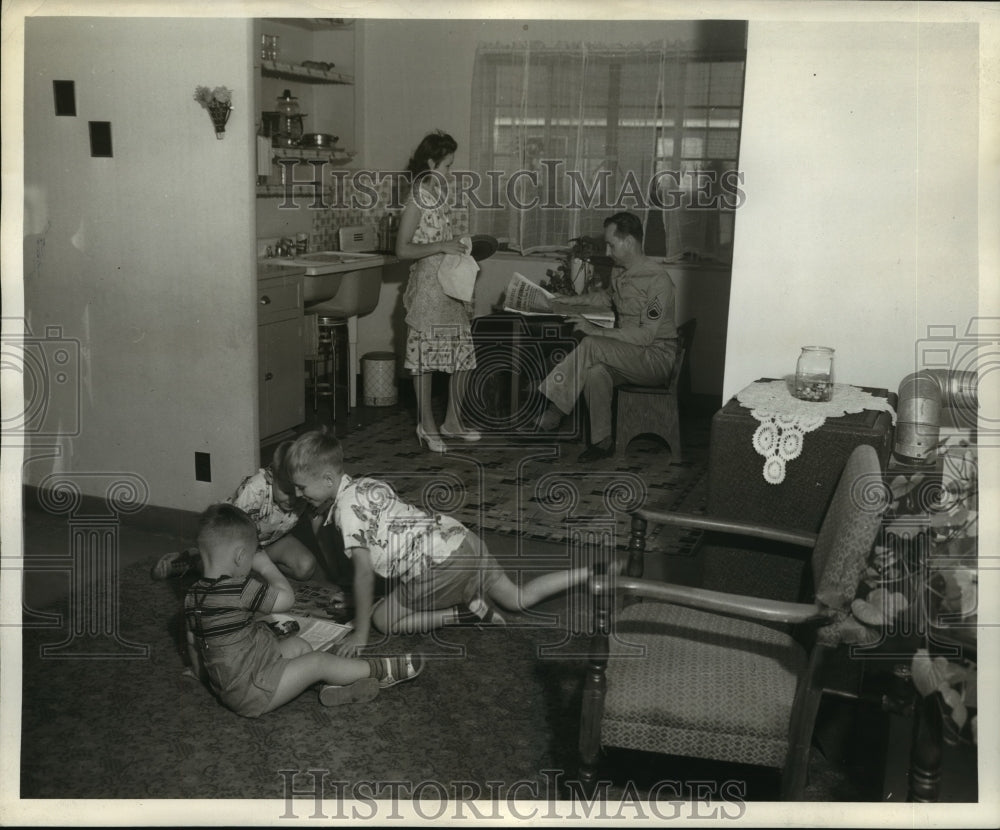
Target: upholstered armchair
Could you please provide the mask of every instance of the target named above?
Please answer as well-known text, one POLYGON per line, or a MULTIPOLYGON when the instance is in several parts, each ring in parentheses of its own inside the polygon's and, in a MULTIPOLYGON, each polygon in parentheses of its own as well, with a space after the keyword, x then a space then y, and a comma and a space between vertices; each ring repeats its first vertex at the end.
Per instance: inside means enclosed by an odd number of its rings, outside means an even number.
POLYGON ((755 525, 715 521, 709 517, 641 510, 633 514, 633 546, 641 554, 648 522, 660 522, 798 545, 810 550, 815 598, 810 602, 778 601, 642 579, 633 561, 630 574, 597 576, 591 581, 596 628, 584 687, 580 736, 580 780, 591 787, 596 781, 601 746, 609 746, 781 768, 783 799, 798 800, 804 787, 813 727, 822 691, 818 675, 825 653, 842 642, 851 606, 888 501, 877 455, 871 446, 858 446, 847 461, 818 534, 776 530, 755 525))

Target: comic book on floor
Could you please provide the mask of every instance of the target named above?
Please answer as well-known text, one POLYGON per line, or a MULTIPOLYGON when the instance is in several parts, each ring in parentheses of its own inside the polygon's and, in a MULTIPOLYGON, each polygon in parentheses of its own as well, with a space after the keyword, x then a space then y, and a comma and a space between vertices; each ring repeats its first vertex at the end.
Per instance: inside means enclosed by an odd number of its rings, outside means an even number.
POLYGON ((303 616, 281 613, 273 613, 259 617, 264 622, 279 636, 294 634, 301 637, 312 646, 314 651, 325 651, 345 637, 352 630, 351 626, 335 622, 331 620, 313 616, 303 616))
MULTIPOLYGON (((504 302, 504 310, 529 316, 558 314, 556 316, 568 316, 551 310, 550 301, 556 296, 518 272, 514 272, 507 286, 504 302)), ((606 328, 614 328, 615 318, 614 314, 611 310, 581 311, 580 316, 596 325, 606 328)))

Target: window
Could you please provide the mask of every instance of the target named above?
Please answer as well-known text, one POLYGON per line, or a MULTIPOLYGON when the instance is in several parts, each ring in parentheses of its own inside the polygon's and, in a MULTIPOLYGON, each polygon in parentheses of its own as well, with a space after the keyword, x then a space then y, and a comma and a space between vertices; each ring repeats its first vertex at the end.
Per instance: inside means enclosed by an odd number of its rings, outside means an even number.
POLYGON ((604 219, 617 210, 635 211, 647 221, 646 253, 673 258, 695 255, 729 261, 732 247, 733 213, 739 202, 737 167, 743 84, 744 55, 705 55, 661 45, 611 49, 580 45, 553 48, 530 45, 479 48, 473 84, 472 162, 477 185, 471 211, 474 230, 507 238, 512 248, 524 251, 550 246, 565 246, 574 236, 601 234, 604 219))

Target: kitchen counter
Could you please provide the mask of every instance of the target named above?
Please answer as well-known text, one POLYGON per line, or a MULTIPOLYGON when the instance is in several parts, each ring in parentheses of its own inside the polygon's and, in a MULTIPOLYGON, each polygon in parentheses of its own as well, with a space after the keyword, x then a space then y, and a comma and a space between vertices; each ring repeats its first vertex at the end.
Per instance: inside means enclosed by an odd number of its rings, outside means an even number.
POLYGON ((265 259, 257 261, 257 279, 259 280, 280 277, 291 277, 305 275, 305 267, 298 266, 280 265, 269 261, 265 259))

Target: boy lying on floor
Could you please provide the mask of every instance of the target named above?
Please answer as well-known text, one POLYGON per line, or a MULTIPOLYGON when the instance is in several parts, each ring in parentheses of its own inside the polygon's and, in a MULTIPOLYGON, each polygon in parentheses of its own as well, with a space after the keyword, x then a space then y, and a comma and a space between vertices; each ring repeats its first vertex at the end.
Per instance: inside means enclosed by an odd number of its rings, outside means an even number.
POLYGON ((355 615, 353 632, 340 641, 336 653, 351 657, 368 643, 372 623, 383 633, 420 633, 453 623, 504 623, 503 617, 489 606, 488 600, 515 612, 588 579, 591 569, 582 567, 541 575, 520 588, 512 582, 479 537, 451 516, 431 514, 401 500, 388 483, 370 477, 353 478, 344 472, 343 451, 337 438, 325 429, 300 435, 286 454, 286 467, 298 495, 313 505, 326 524, 335 523, 343 538, 345 553, 353 562, 355 615), (375 574, 395 581, 388 595, 372 608, 375 574))
POLYGON ((255 619, 253 614, 287 611, 294 603, 294 593, 287 579, 258 545, 257 528, 247 514, 231 504, 215 504, 201 516, 198 543, 203 561, 203 576, 190 587, 184 602, 189 657, 195 676, 206 681, 223 704, 241 716, 256 717, 289 702, 313 684, 324 683, 318 695, 323 705, 331 706, 372 700, 379 690, 416 677, 424 666, 422 656, 410 654, 388 657, 345 657, 315 650, 298 635, 279 639, 264 622, 255 619))

